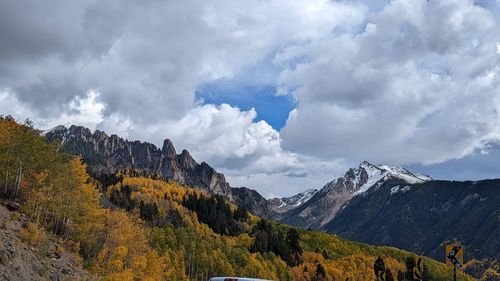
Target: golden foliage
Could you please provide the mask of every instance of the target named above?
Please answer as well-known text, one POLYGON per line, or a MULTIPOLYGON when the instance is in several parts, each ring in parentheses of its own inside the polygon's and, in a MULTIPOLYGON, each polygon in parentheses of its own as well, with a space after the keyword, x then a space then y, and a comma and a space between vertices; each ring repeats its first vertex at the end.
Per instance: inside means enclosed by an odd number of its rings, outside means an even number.
POLYGON ((48 239, 44 230, 42 229, 37 225, 33 223, 28 223, 27 225, 19 230, 19 235, 22 241, 29 243, 31 245, 35 245, 48 239))
MULTIPOLYGON (((67 249, 79 251, 89 269, 103 280, 199 280, 207 277, 237 275, 276 280, 344 280, 349 277, 353 280, 374 280, 373 265, 377 256, 383 257, 388 268, 396 275, 398 270, 404 270, 404 259, 411 254, 391 247, 375 247, 342 239, 334 235, 311 231, 299 230, 303 252, 299 265, 290 268, 282 259, 271 252, 251 253, 250 249, 255 239, 250 227, 257 224, 259 218, 251 215, 247 223, 247 232, 234 237, 217 234, 205 224, 199 222, 196 214, 183 207, 182 202, 188 195, 211 196, 200 189, 188 188, 176 182, 140 177, 132 177, 119 172, 123 180, 103 191, 108 198, 126 186, 132 188, 131 199, 137 202, 155 203, 162 218, 167 217, 170 211, 175 211, 183 222, 175 227, 169 224, 161 228, 148 226, 139 219, 137 208, 130 208, 130 212, 100 208, 100 196, 98 188, 91 181, 80 159, 61 153, 34 130, 28 126, 23 126, 10 119, 0 118, 0 178, 9 189, 16 188, 14 194, 23 202, 22 210, 30 216, 34 224, 29 224, 20 231, 21 238, 33 244, 40 243, 44 240, 43 233, 36 225, 41 225, 62 237, 67 249), (18 177, 21 166, 23 175, 18 177)), ((450 270, 440 263, 425 258, 425 263, 435 281, 447 280, 450 270)), ((273 223, 273 227, 287 230, 288 226, 273 223)), ((459 275, 460 280, 469 280, 463 275, 459 275)))

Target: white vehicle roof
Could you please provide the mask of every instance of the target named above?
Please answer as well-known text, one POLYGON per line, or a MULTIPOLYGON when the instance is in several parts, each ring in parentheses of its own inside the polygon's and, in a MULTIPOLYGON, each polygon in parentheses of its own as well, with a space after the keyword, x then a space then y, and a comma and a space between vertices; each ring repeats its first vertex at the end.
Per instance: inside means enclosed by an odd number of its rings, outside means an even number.
POLYGON ((208 280, 210 281, 271 281, 273 280, 260 279, 256 278, 238 277, 213 277, 208 280))

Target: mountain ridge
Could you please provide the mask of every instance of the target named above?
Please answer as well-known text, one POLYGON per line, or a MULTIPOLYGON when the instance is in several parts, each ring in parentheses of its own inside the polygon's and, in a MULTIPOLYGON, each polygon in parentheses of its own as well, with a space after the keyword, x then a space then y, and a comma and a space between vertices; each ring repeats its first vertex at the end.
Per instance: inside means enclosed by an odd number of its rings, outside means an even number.
POLYGON ((500 248, 500 211, 500 179, 472 181, 455 181, 435 180, 428 176, 413 173, 403 168, 384 165, 374 165, 364 161, 356 168, 349 169, 343 176, 329 182, 306 201, 296 206, 279 206, 271 204, 279 221, 303 228, 311 228, 339 235, 346 238, 371 244, 397 247, 441 260, 445 244, 454 241, 460 241, 467 248, 466 259, 500 258, 499 253, 490 249, 500 248), (287 211, 279 212, 280 208, 287 211))
MULTIPOLYGON (((204 162, 198 164, 185 149, 178 155, 171 141, 166 138, 161 149, 150 143, 137 141, 128 141, 115 135, 109 136, 105 133, 97 130, 93 133, 87 128, 76 126, 68 128, 60 126, 44 134, 50 142, 60 142, 64 151, 82 156, 91 171, 98 173, 111 172, 122 169, 137 169, 159 175, 168 180, 174 180, 190 186, 203 188, 211 193, 219 195, 261 217, 275 219, 281 222, 306 229, 311 228, 341 235, 347 238, 373 244, 393 246, 439 258, 439 243, 443 243, 443 237, 424 241, 424 232, 415 232, 416 238, 404 243, 396 239, 412 233, 399 228, 411 218, 414 222, 408 228, 419 227, 437 228, 432 225, 427 225, 428 221, 410 213, 405 216, 397 215, 397 220, 391 219, 395 214, 404 213, 407 207, 404 202, 412 202, 415 212, 433 216, 423 206, 428 206, 427 198, 418 197, 419 202, 413 202, 413 192, 420 186, 433 186, 426 191, 429 195, 441 192, 440 188, 449 184, 459 186, 468 182, 437 181, 428 176, 410 172, 406 168, 383 165, 375 165, 363 160, 358 167, 349 169, 344 175, 329 182, 320 189, 310 189, 290 197, 266 199, 256 191, 245 187, 231 187, 223 175, 204 162), (391 207, 394 213, 384 213, 385 208, 391 207), (392 229, 395 233, 386 233, 383 229, 392 229), (378 221, 378 225, 371 225, 369 221, 378 221), (394 198, 407 198, 399 202, 394 198), (375 235, 362 229, 370 229, 375 235), (397 201, 399 205, 390 205, 397 201)), ((463 201, 477 202, 475 195, 448 187, 450 196, 456 201, 440 200, 441 204, 459 204, 463 201)), ((473 253, 470 257, 487 257, 492 254, 481 247, 480 243, 466 243, 473 253)), ((481 211, 483 201, 478 201, 476 211, 482 220, 484 216, 495 218, 490 204, 486 211, 481 211)), ((458 237, 464 241, 473 236, 463 228, 472 223, 462 223, 458 237)), ((440 212, 441 222, 446 223, 453 216, 440 212)), ((490 200, 500 203, 498 196, 489 196, 490 200)), ((499 241, 485 234, 493 245, 499 241)), ((490 226, 490 230, 500 232, 497 228, 490 226)), ((439 209, 439 204, 428 208, 439 209)))
POLYGON ((168 180, 173 180, 189 186, 202 188, 214 194, 220 195, 231 202, 240 203, 251 212, 257 215, 268 218, 272 215, 266 203, 261 203, 266 200, 257 192, 244 191, 236 192, 226 180, 224 174, 218 172, 206 162, 198 163, 185 149, 178 155, 173 144, 169 139, 165 139, 161 149, 153 144, 136 140, 130 141, 113 134, 109 136, 103 131, 97 130, 93 132, 88 128, 73 125, 68 128, 60 125, 50 130, 40 133, 47 138, 48 142, 60 144, 63 150, 71 154, 80 155, 87 165, 90 173, 94 174, 113 173, 120 170, 133 169, 143 171, 150 174, 157 174, 168 180), (254 200, 250 201, 243 198, 235 198, 234 193, 240 196, 246 196, 251 193, 254 200))
POLYGON ((267 200, 272 210, 277 213, 282 213, 287 211, 294 207, 296 207, 306 202, 320 190, 316 188, 312 188, 300 193, 288 197, 272 198, 267 200))
POLYGON ((500 255, 497 251, 500 247, 500 211, 498 207, 500 203, 500 179, 495 179, 476 181, 450 181, 436 180, 413 184, 409 184, 403 181, 394 179, 385 182, 369 196, 356 196, 329 222, 323 226, 322 230, 355 240, 377 245, 388 245, 408 250, 441 260, 444 252, 444 245, 453 241, 460 241, 466 248, 465 256, 466 260, 489 258, 499 259, 500 255))
POLYGON ((320 228, 334 218, 341 207, 354 197, 370 191, 377 183, 388 178, 398 178, 411 183, 423 182, 432 179, 428 176, 423 176, 414 174, 403 168, 384 165, 375 165, 363 160, 357 168, 351 168, 343 176, 329 182, 316 192, 310 198, 299 205, 295 206, 283 206, 278 208, 276 205, 271 204, 277 214, 277 218, 283 222, 305 228, 320 228))

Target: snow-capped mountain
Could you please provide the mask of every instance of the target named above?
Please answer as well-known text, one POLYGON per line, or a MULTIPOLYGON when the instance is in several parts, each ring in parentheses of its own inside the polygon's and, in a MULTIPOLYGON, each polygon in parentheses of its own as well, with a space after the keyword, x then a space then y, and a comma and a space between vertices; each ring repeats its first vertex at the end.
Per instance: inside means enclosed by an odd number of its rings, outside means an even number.
POLYGON ((307 201, 315 195, 320 189, 309 189, 303 192, 289 197, 275 198, 269 199, 268 202, 272 210, 277 213, 282 213, 292 209, 301 205, 307 201))
POLYGON ((372 187, 378 182, 382 179, 384 179, 387 177, 391 177, 401 179, 405 181, 410 184, 421 183, 425 181, 432 180, 430 176, 420 174, 416 174, 412 173, 406 169, 401 167, 397 167, 384 165, 373 165, 366 161, 365 161, 360 164, 359 168, 355 170, 358 173, 363 173, 363 171, 367 173, 367 177, 366 181, 362 182, 362 177, 358 176, 355 180, 355 183, 359 186, 357 191, 353 193, 354 196, 365 192, 372 187))
POLYGON ((401 167, 395 167, 384 165, 375 165, 365 161, 356 168, 352 168, 347 171, 345 175, 328 183, 322 188, 316 192, 308 191, 288 198, 300 198, 300 204, 299 200, 293 201, 286 201, 282 199, 274 199, 271 204, 279 219, 284 222, 306 228, 320 228, 334 218, 338 211, 350 201, 354 196, 361 196, 375 189, 388 179, 398 179, 408 184, 412 184, 421 183, 432 179, 430 177, 413 173, 401 167), (312 196, 305 196, 306 193, 312 196))

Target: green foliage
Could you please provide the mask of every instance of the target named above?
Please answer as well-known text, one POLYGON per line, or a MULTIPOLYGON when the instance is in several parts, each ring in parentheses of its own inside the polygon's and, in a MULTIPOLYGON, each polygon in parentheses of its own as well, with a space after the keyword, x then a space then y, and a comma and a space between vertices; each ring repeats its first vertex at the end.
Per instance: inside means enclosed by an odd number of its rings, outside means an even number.
POLYGON ((155 202, 149 203, 145 203, 141 200, 139 207, 140 214, 140 218, 148 222, 152 225, 156 225, 157 222, 159 217, 159 213, 157 204, 155 202))
POLYGON ((273 254, 250 253, 248 247, 251 242, 251 238, 246 234, 233 237, 229 236, 222 236, 215 233, 206 225, 201 225, 176 228, 170 225, 163 228, 154 228, 151 233, 150 238, 150 243, 153 248, 157 249, 160 254, 172 251, 185 254, 186 272, 188 276, 200 278, 206 275, 211 276, 230 276, 234 275, 243 276, 250 276, 278 280, 290 280, 290 273, 289 269, 281 259, 273 254))
POLYGON ((263 219, 257 223, 253 233, 255 238, 253 245, 252 243, 251 251, 262 253, 271 252, 283 259, 287 264, 292 265, 296 264, 302 252, 302 249, 300 245, 300 238, 296 230, 288 230, 285 235, 286 229, 281 229, 278 227, 273 227, 273 224, 263 219))
POLYGON ((240 234, 244 230, 241 223, 248 221, 248 216, 246 211, 238 208, 233 212, 222 196, 217 195, 209 196, 194 194, 189 194, 182 203, 183 206, 197 214, 199 221, 206 224, 215 232, 219 234, 231 235, 232 236, 240 234))

